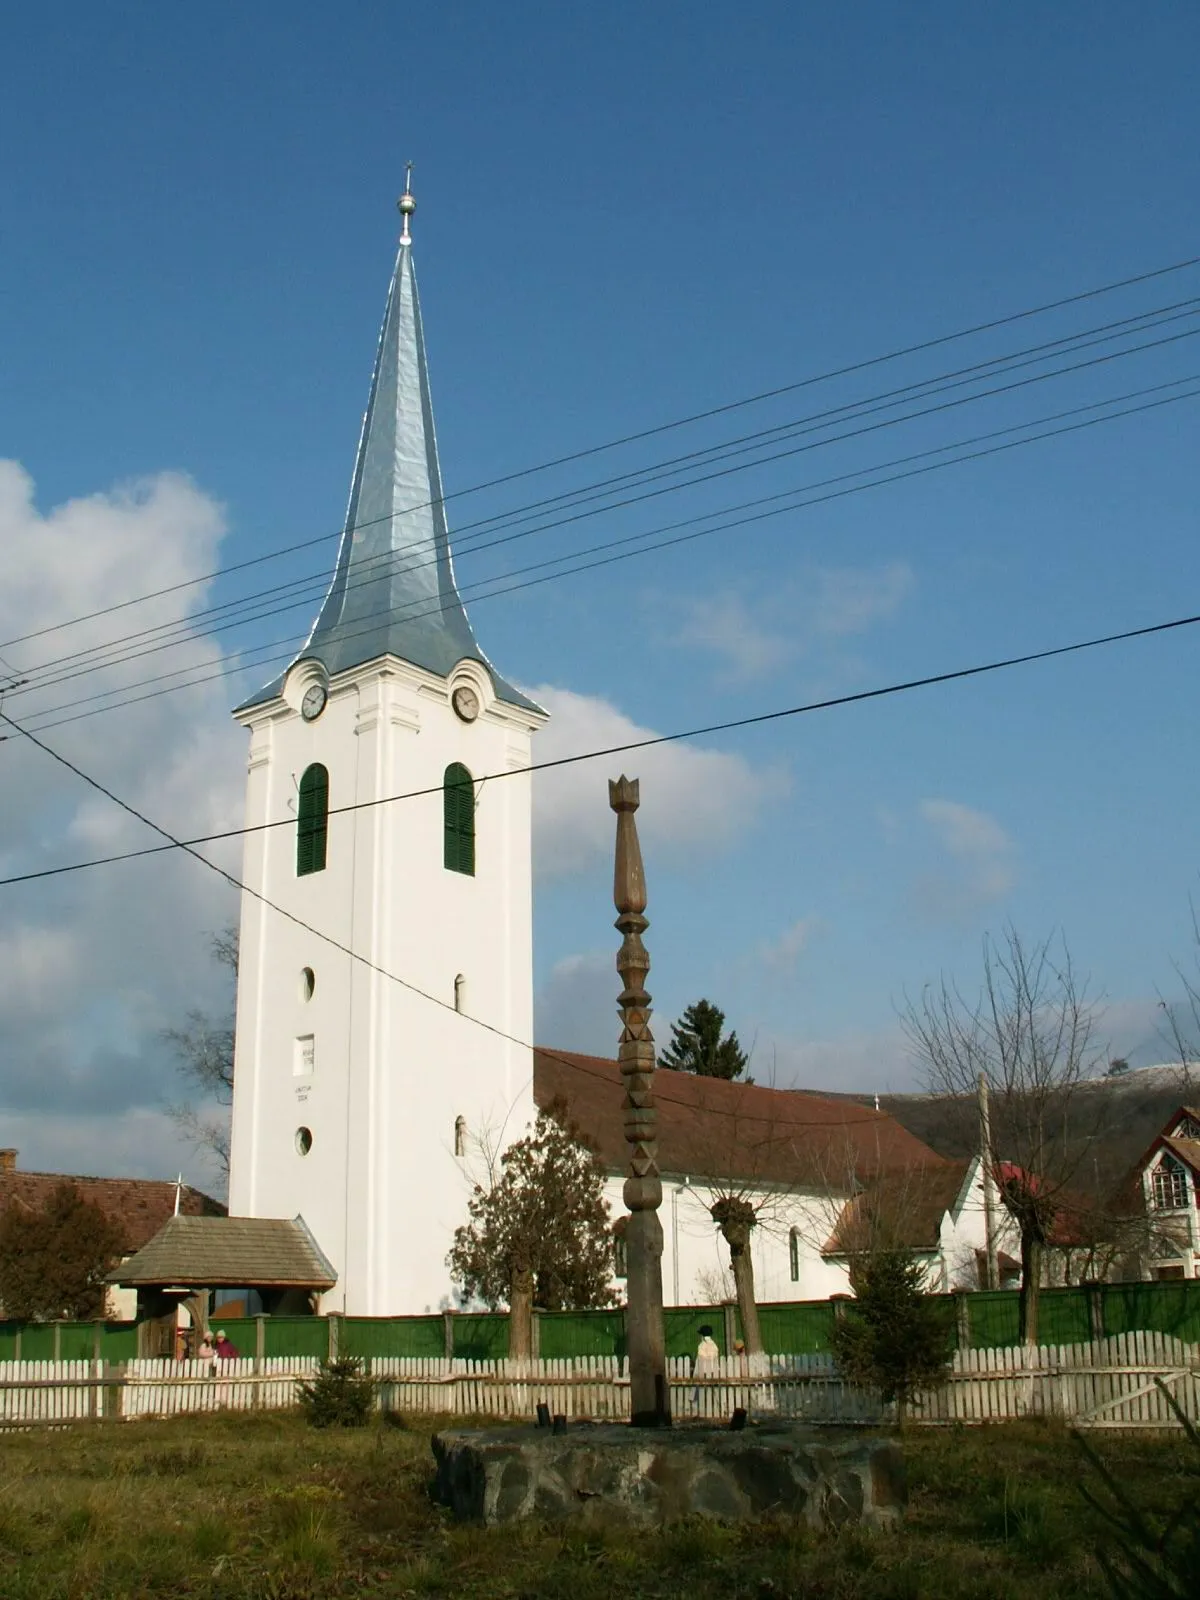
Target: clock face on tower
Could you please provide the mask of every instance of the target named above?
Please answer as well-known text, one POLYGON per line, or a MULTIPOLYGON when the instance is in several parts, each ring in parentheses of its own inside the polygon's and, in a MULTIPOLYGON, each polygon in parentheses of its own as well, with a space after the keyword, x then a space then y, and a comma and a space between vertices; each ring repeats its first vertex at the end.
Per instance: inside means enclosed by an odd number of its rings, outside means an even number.
POLYGON ((461 685, 454 690, 452 697, 452 704, 454 710, 461 720, 468 723, 473 722, 478 717, 480 709, 479 697, 474 689, 467 685, 461 685))
POLYGON ((323 684, 315 683, 310 686, 304 694, 301 704, 301 713, 304 720, 311 722, 320 716, 324 709, 327 701, 327 690, 323 684))

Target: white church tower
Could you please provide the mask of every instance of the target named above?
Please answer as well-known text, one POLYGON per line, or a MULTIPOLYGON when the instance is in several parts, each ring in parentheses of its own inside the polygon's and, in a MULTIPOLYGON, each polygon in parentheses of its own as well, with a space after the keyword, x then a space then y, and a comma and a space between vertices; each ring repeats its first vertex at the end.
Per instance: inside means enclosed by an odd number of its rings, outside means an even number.
POLYGON ((409 187, 399 203, 404 223, 353 474, 347 518, 332 583, 308 641, 288 670, 234 713, 250 733, 230 1181, 231 1215, 304 1219, 339 1276, 322 1309, 374 1316, 437 1310, 451 1293, 445 1257, 471 1191, 465 1160, 479 1135, 510 1143, 533 1118, 530 785, 531 738, 546 714, 496 673, 476 642, 454 582, 409 227, 415 205, 409 187))

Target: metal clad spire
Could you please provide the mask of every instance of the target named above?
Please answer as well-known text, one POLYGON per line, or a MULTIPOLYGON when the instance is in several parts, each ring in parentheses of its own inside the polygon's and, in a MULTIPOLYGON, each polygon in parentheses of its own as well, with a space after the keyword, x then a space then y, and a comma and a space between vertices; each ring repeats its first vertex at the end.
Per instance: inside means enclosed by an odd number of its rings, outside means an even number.
MULTIPOLYGON (((332 583, 309 638, 296 660, 319 659, 330 676, 388 654, 445 677, 463 657, 478 660, 490 671, 499 699, 527 708, 533 704, 496 673, 477 644, 456 587, 442 489, 423 329, 412 254, 410 221, 417 205, 411 190, 412 162, 407 164, 405 190, 397 202, 402 227, 353 474, 345 524, 332 583)), ((285 673, 244 704, 263 703, 279 694, 285 673)))

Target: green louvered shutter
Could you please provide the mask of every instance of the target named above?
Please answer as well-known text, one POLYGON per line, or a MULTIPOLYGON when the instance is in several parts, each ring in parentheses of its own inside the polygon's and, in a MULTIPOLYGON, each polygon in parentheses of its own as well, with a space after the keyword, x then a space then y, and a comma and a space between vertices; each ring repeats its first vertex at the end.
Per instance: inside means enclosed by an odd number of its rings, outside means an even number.
POLYGON ((305 770, 299 784, 296 876, 306 875, 324 870, 326 865, 327 851, 329 782, 327 769, 323 765, 315 764, 305 770))
POLYGON ((460 762, 448 766, 444 775, 444 864, 446 869, 474 876, 475 868, 475 813, 473 781, 468 770, 460 762))

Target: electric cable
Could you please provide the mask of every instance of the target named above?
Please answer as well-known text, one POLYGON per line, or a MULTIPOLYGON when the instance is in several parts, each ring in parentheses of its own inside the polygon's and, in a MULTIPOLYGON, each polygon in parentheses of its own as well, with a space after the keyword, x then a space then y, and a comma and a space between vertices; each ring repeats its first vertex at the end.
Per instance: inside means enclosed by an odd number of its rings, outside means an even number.
MULTIPOLYGON (((138 821, 169 842, 166 848, 180 849, 221 878, 229 885, 360 965, 457 1018, 523 1050, 539 1053, 574 1069, 582 1069, 608 1082, 611 1076, 586 1066, 572 1053, 560 1053, 524 1040, 470 1013, 460 1011, 452 1002, 444 1000, 359 953, 350 946, 279 905, 159 825, 104 784, 20 725, 0 709, 0 718, 49 757, 138 821)), ((874 1122, 881 1113, 869 1113, 861 1117, 847 1118, 840 1126, 874 1122)), ((800 1119, 788 1119, 793 1126, 829 1126, 825 1120, 806 1124, 800 1119)), ((691 1105, 668 1095, 661 1097, 672 1103, 691 1105)), ((738 1116, 737 1112, 711 1107, 720 1114, 738 1116)))
MULTIPOLYGON (((467 587, 464 592, 473 605, 583 572, 708 536, 741 528, 792 511, 798 511, 957 465, 966 464, 1014 449, 1197 397, 1200 389, 1193 389, 1089 419, 959 455, 944 461, 928 462, 928 458, 1008 435, 1064 417, 1075 416, 1121 401, 1200 381, 1200 373, 1179 379, 1018 424, 881 463, 745 503, 750 508, 784 499, 793 502, 708 527, 695 527, 698 522, 708 522, 726 513, 718 511, 607 542, 560 557, 534 563, 505 576, 518 576, 571 560, 578 564, 499 588, 467 587), (885 471, 917 460, 929 463, 822 494, 813 494, 814 490, 885 471), (595 560, 584 562, 582 557, 619 549, 620 554, 601 555, 595 560), (657 537, 681 528, 694 530, 666 538, 657 537), (624 547, 652 538, 656 541, 631 550, 624 547), (810 499, 796 500, 800 494, 811 495, 810 499)), ((225 668, 139 695, 129 695, 127 690, 156 683, 203 668, 187 667, 64 702, 30 711, 32 724, 42 731, 225 678, 225 668), (119 694, 126 698, 59 717, 55 713, 119 694)), ((244 669, 252 664, 263 668, 292 660, 296 651, 290 639, 279 639, 244 652, 232 652, 218 659, 238 662, 244 669), (260 654, 282 643, 289 648, 271 657, 260 654)), ((440 603, 425 610, 403 615, 399 620, 413 622, 445 609, 440 603)), ((366 625, 343 636, 349 640, 375 630, 366 625)), ((367 623, 371 616, 394 615, 390 609, 361 619, 367 623)), ((501 577, 482 581, 493 584, 503 581, 501 577)))
MULTIPOLYGON (((1137 639, 1163 635, 1199 624, 1199 613, 1132 628, 824 699, 605 747, 488 774, 473 780, 481 785, 521 776, 530 776, 589 761, 774 722, 806 714, 877 700, 921 689, 977 677, 1137 639)), ((51 878, 180 849, 196 856, 196 847, 296 825, 293 816, 180 841, 142 816, 13 719, 0 706, 0 719, 170 841, 169 843, 0 878, 0 888, 51 878)), ((329 818, 444 793, 444 786, 440 784, 329 809, 329 818)), ((204 858, 196 857, 233 882, 229 874, 204 858)))
MULTIPOLYGON (((1196 267, 1200 262, 1200 255, 1145 271, 944 334, 762 392, 647 428, 443 495, 438 503, 442 504, 563 466, 817 385, 915 355, 1196 267)), ((246 560, 85 613, 0 642, 0 649, 88 621, 265 563, 340 536, 345 529, 300 540, 246 560)), ((433 502, 407 509, 422 509, 433 502)))
MULTIPOLYGON (((215 628, 227 631, 307 606, 330 588, 330 574, 322 570, 200 611, 56 657, 48 658, 26 669, 27 694, 87 671, 97 671, 194 639, 196 625, 200 620, 222 618, 215 628), (119 646, 154 639, 144 649, 119 652, 119 646), (53 673, 55 667, 69 668, 68 672, 53 673)), ((1200 306, 1200 297, 1121 320, 1122 334, 1092 329, 948 373, 932 377, 879 396, 871 396, 767 430, 773 443, 829 428, 839 421, 854 421, 912 400, 923 400, 979 380, 986 368, 990 377, 1012 372, 1046 359, 1068 341, 1074 343, 1070 355, 1135 331, 1140 333, 1198 314, 1194 307, 1200 306), (1152 316, 1159 319, 1133 331, 1124 324, 1152 316), (1094 332, 1102 332, 1103 338, 1086 338, 1094 332), (918 388, 929 392, 917 396, 918 388)), ((956 408, 956 402, 946 402, 863 428, 857 428, 790 450, 784 451, 625 499, 607 503, 526 529, 516 526, 534 513, 527 509, 512 514, 516 521, 502 522, 496 537, 472 542, 463 538, 464 529, 454 536, 453 554, 455 560, 612 511, 621 510, 665 494, 674 493, 876 431, 956 408)), ((968 404, 1171 343, 1195 336, 1195 330, 1165 339, 1152 341, 1088 361, 1075 363, 1023 380, 962 397, 958 404, 968 404)), ((387 551, 356 563, 356 578, 346 585, 346 592, 387 578, 405 576, 437 562, 438 554, 408 561, 404 552, 387 551)), ((706 456, 705 466, 745 453, 743 449, 727 450, 728 441, 678 460, 695 461, 706 456)), ((639 478, 639 488, 673 474, 649 466, 612 483, 639 478)), ((601 496, 575 490, 557 499, 572 499, 571 509, 609 494, 606 488, 601 496)), ((405 513, 399 511, 386 520, 393 520, 405 513)), ((571 559, 567 551, 559 559, 571 559)))

